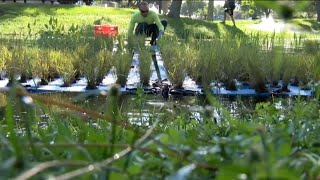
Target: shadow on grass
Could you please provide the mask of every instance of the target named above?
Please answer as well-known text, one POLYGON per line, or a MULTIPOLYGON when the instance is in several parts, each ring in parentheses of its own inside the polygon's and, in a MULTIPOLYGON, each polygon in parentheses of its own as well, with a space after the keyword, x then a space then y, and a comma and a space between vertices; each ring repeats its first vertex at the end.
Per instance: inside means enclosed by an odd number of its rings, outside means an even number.
POLYGON ((201 39, 202 38, 207 39, 220 38, 224 38, 225 36, 230 37, 246 37, 246 35, 243 31, 236 27, 225 24, 217 23, 208 21, 191 19, 192 18, 167 18, 169 23, 169 26, 173 32, 174 33, 180 38, 184 39, 189 37, 192 36, 192 37, 201 39))
POLYGON ((192 36, 196 38, 211 38, 220 37, 221 33, 218 28, 217 24, 207 21, 191 19, 192 18, 167 18, 170 26, 176 35, 180 38, 186 38, 190 36, 192 36))
POLYGON ((301 27, 302 28, 304 29, 302 30, 309 31, 319 31, 320 29, 320 22, 319 22, 315 20, 306 20, 304 21, 310 23, 309 25, 301 22, 300 21, 297 25, 301 27))
POLYGON ((11 3, 9 4, 0 4, 0 22, 5 21, 9 19, 15 18, 19 16, 28 16, 26 15, 35 16, 45 14, 51 16, 52 16, 56 15, 56 11, 57 9, 61 9, 70 10, 77 7, 78 6, 70 5, 55 5, 35 4, 25 4, 15 3, 11 3))
POLYGON ((228 25, 223 23, 219 23, 222 25, 225 32, 227 36, 231 38, 240 37, 246 37, 247 35, 241 30, 237 27, 232 25, 228 25))

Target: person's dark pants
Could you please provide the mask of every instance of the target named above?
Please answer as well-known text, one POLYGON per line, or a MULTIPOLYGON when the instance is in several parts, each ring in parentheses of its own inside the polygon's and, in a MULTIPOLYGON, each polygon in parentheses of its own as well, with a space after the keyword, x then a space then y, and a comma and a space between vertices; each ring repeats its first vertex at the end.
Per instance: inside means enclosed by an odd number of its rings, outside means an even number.
MULTIPOLYGON (((159 29, 156 24, 150 24, 150 25, 146 23, 139 23, 136 28, 135 31, 135 35, 140 35, 144 34, 148 37, 152 37, 151 38, 150 44, 152 45, 156 45, 156 38, 158 37, 159 33, 159 29)), ((161 20, 161 22, 164 27, 165 30, 166 28, 168 23, 167 20, 161 20)))
POLYGON ((227 10, 226 8, 224 12, 228 13, 230 16, 233 16, 234 12, 233 14, 235 7, 231 6, 233 7, 228 7, 227 10))

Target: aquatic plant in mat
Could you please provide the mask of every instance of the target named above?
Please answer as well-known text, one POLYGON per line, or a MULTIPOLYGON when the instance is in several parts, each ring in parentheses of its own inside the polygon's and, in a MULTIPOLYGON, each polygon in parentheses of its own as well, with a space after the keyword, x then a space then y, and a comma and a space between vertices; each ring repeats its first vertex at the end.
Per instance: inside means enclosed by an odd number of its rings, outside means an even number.
POLYGON ((282 75, 281 78, 283 83, 282 90, 283 91, 288 91, 288 87, 287 89, 288 84, 299 86, 306 88, 313 78, 314 73, 317 69, 317 63, 315 58, 318 56, 307 54, 303 53, 305 52, 301 52, 299 53, 289 54, 285 54, 283 61, 283 65, 281 68, 282 75))
POLYGON ((138 48, 139 56, 139 66, 140 80, 141 84, 146 86, 149 85, 150 78, 151 74, 151 53, 147 48, 147 47, 143 45, 144 46, 140 46, 139 50, 138 48))
POLYGON ((76 56, 74 53, 75 52, 70 52, 62 51, 61 57, 59 65, 60 68, 58 70, 59 76, 63 79, 63 83, 62 87, 68 87, 77 80, 75 79, 76 71, 76 70, 74 66, 74 63, 76 56))
POLYGON ((0 45, 0 52, 1 50, 0 57, 0 69, 1 73, 0 77, 1 75, 0 79, 4 78, 2 76, 3 72, 6 68, 7 61, 10 61, 12 58, 12 53, 7 46, 3 45, 0 45))
POLYGON ((116 71, 117 78, 116 83, 120 84, 122 88, 123 87, 126 85, 128 74, 129 74, 132 60, 132 54, 129 52, 125 51, 121 51, 121 52, 115 54, 114 57, 113 62, 112 60, 112 65, 115 67, 116 71))
POLYGON ((218 62, 218 67, 216 67, 218 70, 218 76, 219 74, 218 80, 224 84, 226 89, 229 90, 237 90, 237 86, 236 85, 235 80, 238 79, 246 74, 245 67, 246 55, 247 51, 256 51, 255 47, 253 45, 249 44, 247 40, 234 38, 236 39, 228 39, 221 41, 220 45, 217 43, 214 44, 218 47, 216 47, 216 58, 218 62))
POLYGON ((34 49, 36 47, 26 47, 22 49, 23 53, 21 61, 20 74, 20 78, 19 82, 22 83, 28 82, 27 81, 28 79, 32 79, 32 64, 35 59, 36 55, 34 49))
MULTIPOLYGON (((298 70, 299 62, 294 60, 300 58, 295 58, 290 61, 287 58, 287 56, 293 57, 291 55, 292 53, 297 54, 294 56, 303 56, 303 50, 300 50, 302 43, 302 37, 300 36, 294 35, 293 41, 289 39, 289 40, 282 37, 275 38, 275 36, 271 37, 268 49, 264 49, 260 52, 261 58, 265 59, 265 65, 266 77, 268 82, 272 86, 277 86, 280 79, 285 79, 282 81, 284 85, 284 91, 288 91, 286 87, 288 82, 292 79, 297 79, 297 74, 300 74, 300 78, 301 77, 309 73, 304 72, 300 73, 297 72, 295 73, 292 71, 298 70), (288 69, 288 65, 287 63, 291 64, 291 70, 288 69)), ((301 72, 305 67, 305 66, 300 66, 301 72)), ((301 60, 300 63, 304 63, 301 60)), ((310 72, 309 75, 310 77, 310 72)), ((305 79, 306 82, 306 78, 305 79)))
POLYGON ((289 91, 288 86, 289 84, 294 85, 306 85, 311 79, 312 75, 313 63, 313 57, 308 56, 305 54, 296 54, 286 53, 283 58, 283 62, 281 68, 281 74, 282 72, 281 78, 282 82, 282 86, 281 90, 284 91, 289 91))
POLYGON ((199 52, 200 54, 199 45, 199 41, 198 41, 194 39, 186 42, 185 56, 186 62, 186 73, 199 85, 201 84, 200 73, 200 63, 199 52))
POLYGON ((19 82, 23 83, 27 81, 27 79, 31 77, 30 66, 31 68, 30 64, 32 60, 29 55, 30 55, 30 52, 28 47, 21 45, 23 44, 17 43, 19 44, 10 44, 2 47, 2 62, 6 67, 6 72, 10 80, 8 81, 11 81, 7 84, 10 85, 14 79, 19 78, 19 82))
POLYGON ((112 50, 108 49, 101 49, 96 55, 97 61, 97 65, 95 70, 96 72, 96 82, 97 84, 101 83, 107 73, 111 68, 112 66, 112 62, 114 57, 112 55, 112 50))
POLYGON ((312 72, 312 82, 315 83, 320 81, 320 54, 319 52, 315 54, 314 57, 314 68, 312 72))
MULTIPOLYGON (((35 45, 34 43, 34 39, 27 37, 23 39, 20 34, 11 35, 13 39, 7 40, 4 44, 12 54, 12 59, 9 61, 7 61, 7 66, 9 69, 7 73, 11 80, 13 78, 18 78, 20 83, 24 83, 28 81, 27 80, 32 78, 32 73, 31 71, 32 67, 31 65, 33 60, 34 60, 33 56, 34 56, 33 52, 32 48, 33 49, 35 45)), ((9 84, 10 85, 11 81, 9 84)))
POLYGON ((5 70, 8 77, 9 81, 7 85, 10 86, 12 86, 11 85, 21 73, 20 72, 22 67, 23 55, 24 51, 22 50, 25 49, 21 46, 20 45, 16 46, 13 46, 5 48, 3 48, 3 55, 5 62, 6 70, 5 70))
POLYGON ((249 51, 247 55, 248 55, 248 58, 246 62, 246 68, 248 72, 249 78, 249 82, 253 87, 257 93, 267 93, 268 91, 267 87, 266 86, 266 74, 265 59, 260 56, 259 52, 255 51, 249 51))
MULTIPOLYGON (((113 51, 113 50, 115 43, 115 38, 110 36, 102 36, 98 35, 100 36, 96 36, 93 40, 95 44, 95 46, 100 47, 100 48, 105 50, 108 51, 113 51)), ((89 37, 88 39, 90 39, 89 37)))
POLYGON ((217 58, 220 52, 216 51, 217 46, 218 48, 217 43, 220 44, 220 40, 215 40, 211 41, 201 41, 200 44, 199 49, 200 47, 199 56, 200 61, 199 63, 199 67, 201 68, 198 69, 199 73, 199 77, 196 79, 199 79, 203 87, 206 88, 210 87, 212 82, 220 80, 219 79, 219 67, 219 62, 217 58))
POLYGON ((86 77, 87 81, 87 89, 95 89, 97 84, 101 82, 108 69, 110 69, 111 53, 113 49, 113 39, 100 36, 93 38, 87 37, 83 37, 84 41, 80 43, 76 50, 76 54, 79 60, 74 63, 75 68, 79 67, 80 71, 76 74, 80 74, 86 77))
POLYGON ((96 89, 96 74, 95 69, 97 65, 96 51, 94 49, 91 44, 87 44, 85 45, 77 48, 76 54, 78 57, 80 61, 79 66, 80 64, 80 70, 87 80, 87 89, 96 89))
POLYGON ((314 64, 315 58, 314 60, 315 56, 314 55, 302 53, 296 53, 294 58, 292 60, 294 64, 295 68, 295 73, 293 77, 293 82, 291 82, 291 85, 300 86, 305 88, 311 80, 312 78, 312 73, 315 68, 314 64))
POLYGON ((265 67, 267 75, 266 78, 271 87, 276 87, 281 79, 281 73, 282 75, 281 69, 283 64, 283 59, 282 59, 284 55, 283 54, 285 53, 282 47, 273 47, 271 50, 267 51, 262 51, 260 54, 263 59, 265 59, 265 67))
MULTIPOLYGON (((134 50, 138 50, 144 46, 145 46, 145 40, 146 36, 144 35, 140 35, 139 36, 129 37, 128 39, 127 46, 128 50, 131 50, 129 51, 136 49, 134 50)), ((123 41, 124 40, 121 36, 119 39, 119 40, 123 41)))
POLYGON ((127 81, 127 77, 130 71, 131 64, 132 60, 132 52, 131 52, 127 49, 127 45, 124 40, 125 36, 122 35, 117 37, 117 49, 113 56, 113 58, 111 64, 111 65, 115 67, 116 71, 117 78, 116 83, 120 84, 123 88, 124 87, 127 81))
POLYGON ((185 62, 185 58, 184 53, 186 45, 184 43, 180 43, 176 40, 178 39, 163 38, 162 42, 160 43, 165 44, 161 46, 161 48, 162 58, 164 62, 164 67, 165 65, 171 84, 176 88, 182 88, 183 82, 185 78, 186 73, 185 70, 186 65, 185 62))
POLYGON ((41 85, 46 85, 55 78, 59 78, 59 74, 58 69, 60 69, 64 66, 59 66, 59 63, 63 60, 61 59, 62 55, 61 51, 50 49, 38 49, 34 48, 35 54, 34 54, 36 59, 33 61, 32 66, 32 70, 33 74, 41 79, 40 84, 41 85))
POLYGON ((289 91, 288 86, 292 78, 293 73, 290 68, 292 67, 292 63, 290 63, 290 59, 289 61, 288 57, 284 56, 283 61, 281 68, 281 73, 282 73, 280 78, 281 80, 281 88, 280 92, 290 92, 290 89, 289 91))

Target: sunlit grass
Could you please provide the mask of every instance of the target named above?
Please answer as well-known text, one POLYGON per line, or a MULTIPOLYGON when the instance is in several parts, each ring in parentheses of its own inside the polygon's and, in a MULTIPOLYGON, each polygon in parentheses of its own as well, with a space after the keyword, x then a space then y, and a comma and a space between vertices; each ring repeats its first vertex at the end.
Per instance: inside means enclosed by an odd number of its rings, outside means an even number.
MULTIPOLYGON (((63 5, 64 6, 54 5, 10 4, 1 4, 0 7, 5 9, 1 21, 1 25, 2 33, 7 34, 14 32, 23 32, 27 34, 26 27, 28 23, 33 24, 34 21, 37 21, 37 25, 32 27, 35 33, 43 28, 43 26, 50 17, 56 17, 67 27, 72 24, 79 25, 89 25, 93 26, 94 22, 100 19, 104 19, 102 23, 111 24, 119 26, 119 33, 127 33, 127 29, 131 14, 137 10, 126 8, 98 7, 63 5)), ((169 25, 166 34, 171 35, 175 34, 184 37, 189 35, 190 33, 198 37, 207 38, 220 37, 226 35, 228 31, 235 31, 231 29, 234 29, 239 32, 243 32, 245 34, 256 33, 264 31, 251 28, 251 26, 259 23, 259 20, 236 20, 237 28, 228 25, 224 26, 217 21, 212 22, 208 21, 195 20, 188 18, 173 19, 165 16, 159 16, 169 20, 169 25)), ((315 34, 311 35, 307 33, 311 29, 317 27, 317 23, 307 20, 300 20, 298 21, 291 21, 296 24, 304 24, 302 31, 306 30, 307 31, 301 33, 307 36, 318 36, 315 34)), ((291 35, 295 32, 286 31, 285 34, 291 35)), ((263 32, 267 34, 272 32, 263 32)))

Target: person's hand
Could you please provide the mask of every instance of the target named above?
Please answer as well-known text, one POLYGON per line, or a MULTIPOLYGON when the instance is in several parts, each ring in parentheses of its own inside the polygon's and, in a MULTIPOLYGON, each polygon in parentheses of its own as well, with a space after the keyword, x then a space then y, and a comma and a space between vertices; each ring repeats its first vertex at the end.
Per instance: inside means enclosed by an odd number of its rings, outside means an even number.
POLYGON ((163 31, 159 31, 159 35, 158 35, 157 39, 160 39, 164 34, 164 32, 163 31))

